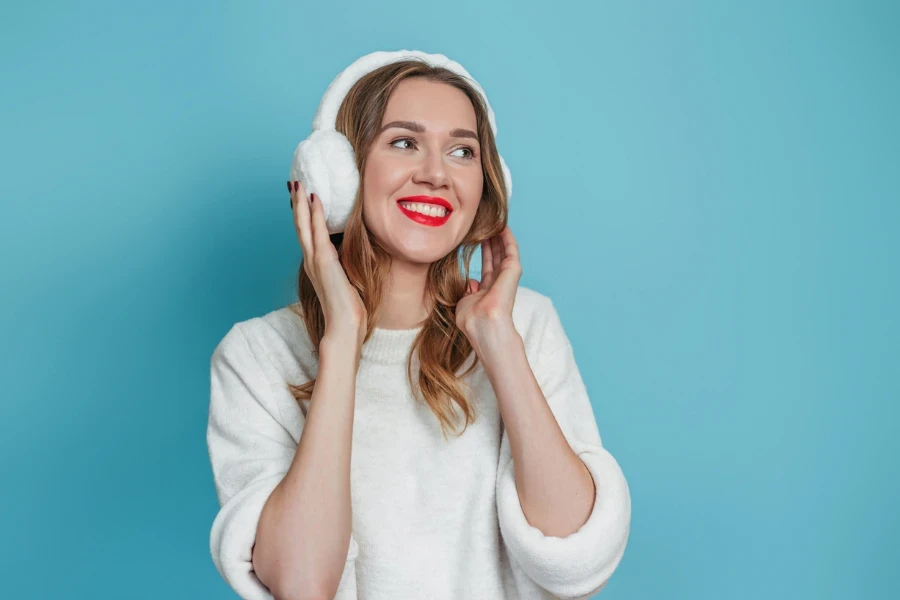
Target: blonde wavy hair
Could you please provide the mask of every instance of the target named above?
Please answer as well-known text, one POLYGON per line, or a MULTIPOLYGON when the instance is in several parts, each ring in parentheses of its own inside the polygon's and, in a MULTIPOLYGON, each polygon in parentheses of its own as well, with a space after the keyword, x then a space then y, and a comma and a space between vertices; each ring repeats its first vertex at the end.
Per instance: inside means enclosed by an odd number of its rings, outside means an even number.
MULTIPOLYGON (((464 373, 457 372, 474 351, 465 334, 455 324, 455 305, 465 294, 471 257, 482 242, 503 231, 508 221, 508 192, 505 185, 495 140, 481 95, 461 76, 450 70, 430 65, 418 59, 408 59, 383 66, 365 75, 350 89, 337 114, 336 129, 347 137, 354 149, 359 173, 364 173, 368 154, 378 135, 389 98, 402 80, 415 77, 450 85, 464 92, 470 99, 475 112, 484 178, 482 197, 471 228, 459 245, 441 259, 430 264, 425 293, 434 302, 430 314, 414 342, 407 363, 407 375, 411 389, 415 390, 412 354, 417 352, 420 365, 417 384, 422 397, 416 399, 426 403, 438 418, 445 440, 456 408, 465 420, 459 435, 475 420, 475 410, 466 397, 461 379, 471 372, 478 364, 477 355, 464 373)), ((344 232, 331 236, 349 280, 359 292, 369 316, 365 341, 370 338, 374 330, 390 270, 391 256, 376 241, 364 224, 362 206, 363 188, 360 176, 360 186, 344 232)), ((317 353, 325 330, 324 314, 315 290, 301 262, 298 278, 298 303, 291 306, 304 322, 313 346, 317 353)), ((288 384, 296 400, 309 400, 316 383, 314 379, 299 385, 288 384)))

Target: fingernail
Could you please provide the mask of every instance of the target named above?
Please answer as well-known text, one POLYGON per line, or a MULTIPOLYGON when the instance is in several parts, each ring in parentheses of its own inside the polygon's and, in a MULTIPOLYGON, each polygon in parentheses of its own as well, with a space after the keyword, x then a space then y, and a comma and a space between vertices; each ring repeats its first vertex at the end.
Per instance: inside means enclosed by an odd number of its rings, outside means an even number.
POLYGON ((291 183, 289 180, 287 183, 287 188, 290 193, 291 191, 291 183))
POLYGON ((293 198, 291 197, 289 198, 291 210, 293 207, 293 198))
POLYGON ((314 203, 315 198, 315 194, 310 192, 309 199, 310 204, 314 203))
POLYGON ((297 191, 299 188, 299 180, 295 181, 294 182, 294 191, 297 191))

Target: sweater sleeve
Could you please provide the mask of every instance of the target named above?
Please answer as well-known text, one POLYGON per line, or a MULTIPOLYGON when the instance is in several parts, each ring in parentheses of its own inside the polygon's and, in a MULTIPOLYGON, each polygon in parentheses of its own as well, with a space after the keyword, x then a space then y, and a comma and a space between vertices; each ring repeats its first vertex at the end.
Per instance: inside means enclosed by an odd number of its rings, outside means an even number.
POLYGON ((542 531, 528 523, 521 507, 516 486, 515 473, 507 431, 503 431, 496 489, 499 522, 504 543, 511 556, 535 583, 562 599, 585 599, 598 592, 611 576, 623 556, 630 529, 631 505, 629 488, 617 461, 602 445, 593 410, 569 342, 552 303, 548 309, 547 325, 539 345, 552 348, 548 353, 540 354, 533 369, 537 380, 559 425, 571 447, 589 470, 596 488, 593 508, 585 524, 577 531, 564 538, 543 535, 542 531))
MULTIPOLYGON (((256 539, 256 531, 262 510, 269 496, 288 471, 296 452, 297 444, 281 422, 275 394, 279 392, 278 387, 269 381, 241 326, 237 322, 214 350, 211 360, 210 402, 207 432, 207 442, 220 508, 213 522, 210 535, 210 548, 214 564, 221 575, 240 597, 246 600, 273 600, 272 592, 257 578, 252 565, 252 552, 256 539)), ((351 535, 349 552, 336 600, 356 600, 355 563, 358 547, 351 535)))

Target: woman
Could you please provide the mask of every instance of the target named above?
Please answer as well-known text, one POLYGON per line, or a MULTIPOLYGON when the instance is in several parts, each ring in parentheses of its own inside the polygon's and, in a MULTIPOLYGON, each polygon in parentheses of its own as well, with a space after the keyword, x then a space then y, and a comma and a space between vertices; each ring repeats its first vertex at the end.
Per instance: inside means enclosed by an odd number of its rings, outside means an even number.
POLYGON ((366 66, 339 100, 333 126, 349 143, 360 180, 344 217, 334 196, 325 201, 298 181, 287 182, 302 256, 297 303, 233 325, 212 354, 208 445, 221 508, 211 529, 211 552, 219 572, 243 598, 435 599, 584 598, 598 591, 612 575, 624 552, 630 526, 630 491, 615 459, 602 447, 592 408, 560 319, 549 297, 519 285, 521 270, 516 242, 506 223, 510 176, 496 149, 493 115, 481 88, 456 64, 440 55, 403 51, 368 55, 353 64, 366 66), (482 255, 482 280, 468 279, 469 259, 480 244, 482 255))

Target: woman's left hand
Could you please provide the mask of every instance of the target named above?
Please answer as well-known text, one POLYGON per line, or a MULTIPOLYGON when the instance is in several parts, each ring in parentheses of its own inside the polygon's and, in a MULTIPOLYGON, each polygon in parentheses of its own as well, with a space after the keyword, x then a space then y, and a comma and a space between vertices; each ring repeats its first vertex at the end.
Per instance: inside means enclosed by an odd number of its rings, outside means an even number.
POLYGON ((512 311, 522 270, 517 243, 508 225, 500 234, 481 243, 482 261, 481 281, 470 279, 464 296, 458 302, 456 308, 456 325, 469 337, 482 324, 492 324, 500 322, 512 324, 512 311))

